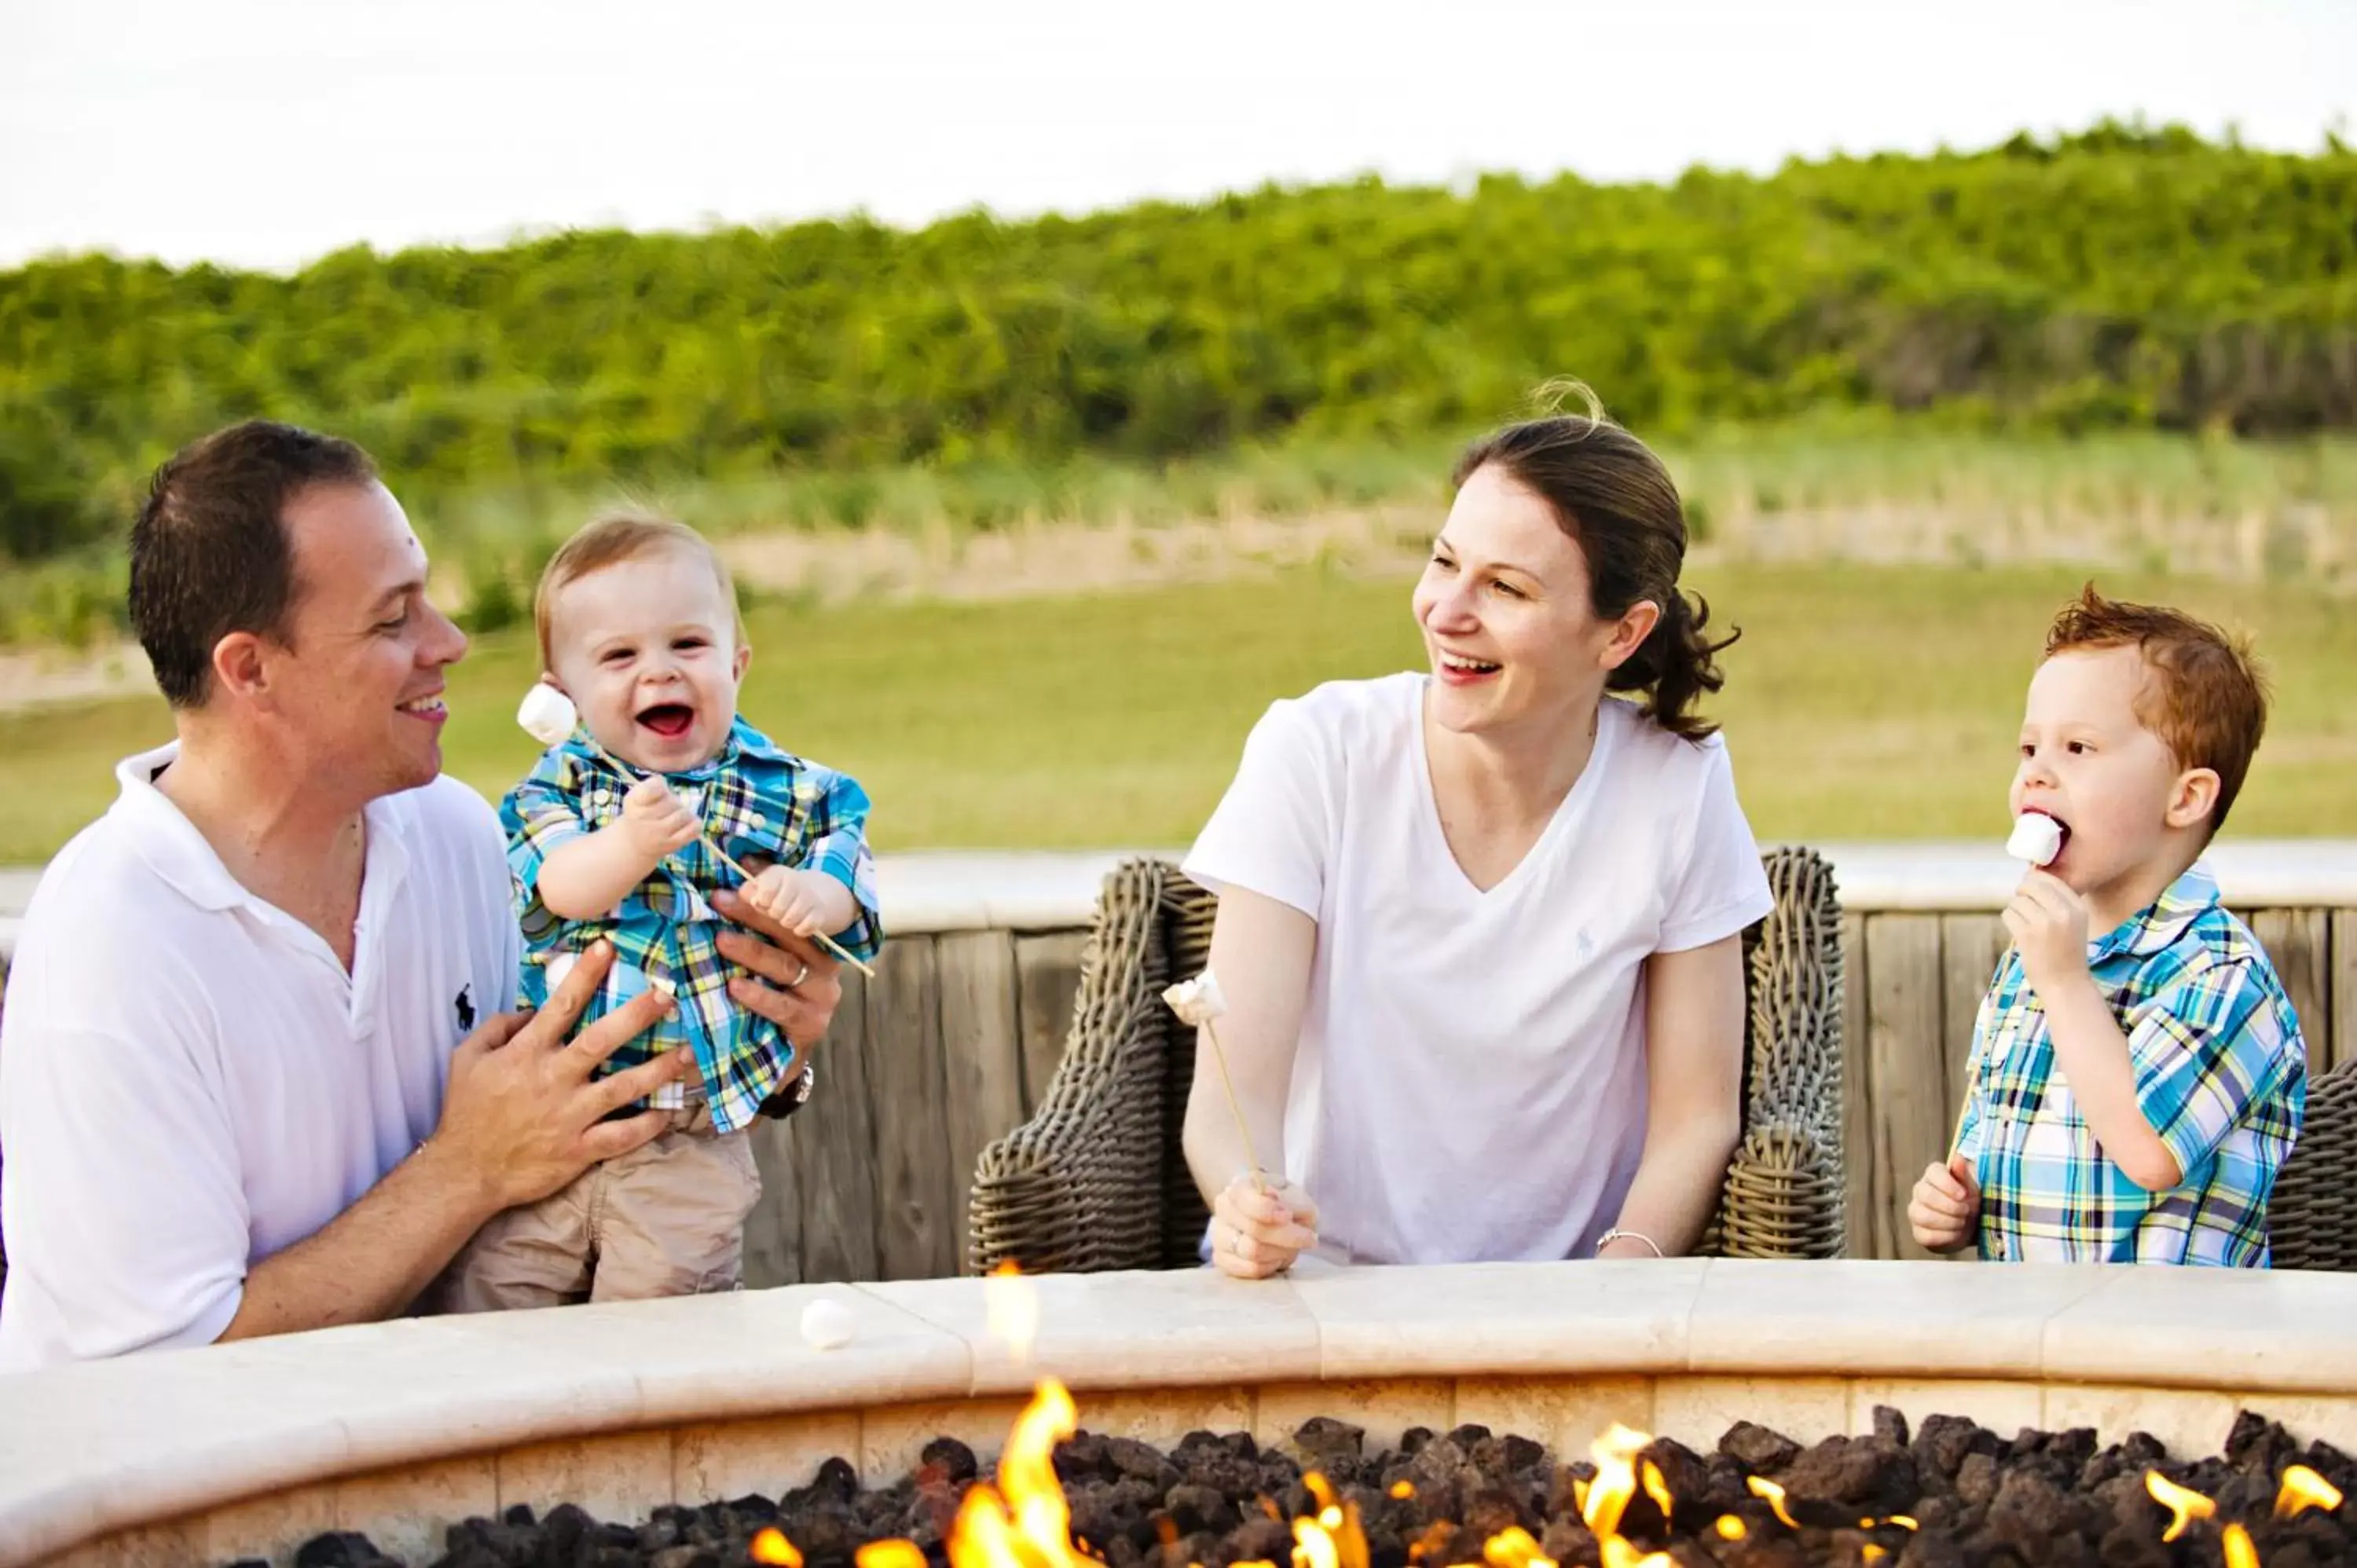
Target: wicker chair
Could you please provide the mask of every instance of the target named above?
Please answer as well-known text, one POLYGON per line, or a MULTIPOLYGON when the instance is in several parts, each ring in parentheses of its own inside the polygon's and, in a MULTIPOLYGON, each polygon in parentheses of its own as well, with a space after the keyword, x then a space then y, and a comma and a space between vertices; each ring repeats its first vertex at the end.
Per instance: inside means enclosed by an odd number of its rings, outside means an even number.
MULTIPOLYGON (((1180 1133, 1192 1076, 1195 1037, 1159 1000, 1164 986, 1203 967, 1217 901, 1162 859, 1133 859, 1106 877, 1084 955, 1081 988, 1062 1058, 1034 1116, 982 1152, 971 1193, 968 1266, 981 1273, 1010 1261, 1028 1273, 1193 1267, 1207 1215, 1180 1151, 1180 1133)), ((1703 1251, 1718 1255, 1829 1259, 1845 1247, 1841 913, 1829 865, 1811 850, 1785 848, 1762 856, 1775 897, 1775 912, 1744 934, 1748 1008, 1742 1131, 1703 1251)))
POLYGON ((2273 1267, 2282 1270, 2357 1271, 2357 1058, 2310 1079, 2301 1134, 2277 1178, 2270 1201, 2269 1228, 2273 1267))

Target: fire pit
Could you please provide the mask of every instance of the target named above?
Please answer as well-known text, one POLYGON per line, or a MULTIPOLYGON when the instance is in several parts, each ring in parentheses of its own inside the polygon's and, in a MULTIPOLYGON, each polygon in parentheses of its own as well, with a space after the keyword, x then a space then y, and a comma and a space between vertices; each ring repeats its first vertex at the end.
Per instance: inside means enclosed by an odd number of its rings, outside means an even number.
POLYGON ((2357 1449, 2357 1281, 2333 1276, 1856 1262, 1689 1262, 1344 1271, 1254 1287, 1196 1273, 1037 1279, 1035 1351, 1017 1356, 993 1326, 992 1281, 932 1281, 387 1325, 64 1369, 0 1383, 0 1565, 57 1559, 113 1568, 265 1559, 356 1563, 361 1543, 419 1568, 452 1551, 477 1568, 544 1562, 591 1568, 732 1568, 753 1558, 864 1568, 1026 1568, 1267 1561, 1312 1568, 1676 1564, 2318 1563, 2350 1560, 2347 1449, 2357 1449), (857 1335, 834 1351, 802 1340, 802 1307, 825 1294, 852 1307, 857 1335))

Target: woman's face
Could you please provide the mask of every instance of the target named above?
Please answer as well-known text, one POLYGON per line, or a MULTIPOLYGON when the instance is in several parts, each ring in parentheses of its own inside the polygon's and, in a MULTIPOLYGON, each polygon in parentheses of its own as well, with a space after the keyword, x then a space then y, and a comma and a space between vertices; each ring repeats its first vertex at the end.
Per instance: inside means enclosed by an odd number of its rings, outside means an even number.
POLYGON ((1606 674, 1633 653, 1658 618, 1658 607, 1641 603, 1616 620, 1598 619, 1590 607, 1590 581, 1584 555, 1542 499, 1493 463, 1476 470, 1460 488, 1412 599, 1435 677, 1429 712, 1445 729, 1466 733, 1496 730, 1532 722, 1558 723, 1601 694, 1606 674))

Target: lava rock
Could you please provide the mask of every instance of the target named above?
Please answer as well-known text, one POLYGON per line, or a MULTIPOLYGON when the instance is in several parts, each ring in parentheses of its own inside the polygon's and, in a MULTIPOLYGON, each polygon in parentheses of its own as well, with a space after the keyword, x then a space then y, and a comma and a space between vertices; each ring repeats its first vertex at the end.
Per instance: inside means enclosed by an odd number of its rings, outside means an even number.
POLYGON ((1955 1478, 1957 1496, 1969 1509, 1985 1509, 1996 1494, 1999 1477, 1997 1457, 1991 1454, 1975 1452, 1968 1455, 1960 1466, 1955 1478))
POLYGON ((964 1486, 977 1478, 980 1467, 975 1455, 968 1444, 952 1437, 940 1436, 926 1444, 920 1452, 920 1464, 924 1470, 937 1473, 942 1479, 953 1486, 964 1486))
POLYGON ((1906 1449, 1879 1438, 1835 1436, 1805 1451, 1786 1466, 1781 1477, 1792 1512, 1799 1518, 1807 1503, 1839 1504, 1852 1520, 1861 1513, 1883 1514, 1901 1511, 1919 1497, 1918 1477, 1912 1455, 1906 1449))
POLYGON ((1753 1472, 1772 1477, 1789 1466, 1802 1452, 1800 1445, 1772 1430, 1741 1420, 1722 1435, 1717 1449, 1740 1462, 1753 1472))

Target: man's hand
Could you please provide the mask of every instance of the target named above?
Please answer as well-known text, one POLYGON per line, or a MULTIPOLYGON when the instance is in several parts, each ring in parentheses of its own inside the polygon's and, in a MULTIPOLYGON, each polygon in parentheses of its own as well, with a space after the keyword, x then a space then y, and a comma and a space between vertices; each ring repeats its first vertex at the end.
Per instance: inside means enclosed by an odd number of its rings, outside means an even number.
POLYGON ((632 787, 625 797, 620 824, 636 851, 652 865, 699 837, 701 822, 660 775, 650 775, 632 787))
POLYGON ((2003 914, 2003 920, 2020 953, 2028 981, 2043 1001, 2072 983, 2091 978, 2087 954, 2089 917, 2083 901, 2064 882, 2044 870, 2033 869, 2027 874, 2003 914))
POLYGON ((1957 1154, 1944 1165, 1935 1163, 1928 1166, 1913 1190, 1907 1213, 1917 1243, 1932 1252, 1956 1252, 1974 1242, 1978 1229, 1981 1195, 1971 1161, 1957 1154))
POLYGON ((563 1187, 594 1163, 623 1154, 653 1139, 669 1122, 665 1113, 651 1112, 607 1122, 599 1119, 681 1076, 694 1053, 676 1049, 621 1073, 595 1077, 598 1065, 677 1006, 670 996, 652 989, 591 1026, 568 1043, 566 1036, 614 961, 610 943, 600 942, 583 955, 537 1013, 498 1015, 469 1035, 452 1056, 440 1122, 426 1145, 457 1169, 475 1175, 492 1212, 536 1200, 563 1187))
POLYGON ((788 1039, 806 1050, 824 1034, 842 999, 839 962, 810 940, 796 935, 756 908, 738 890, 726 889, 711 898, 717 914, 748 929, 722 930, 717 943, 724 957, 752 972, 729 979, 729 993, 737 1004, 776 1024, 788 1039))

